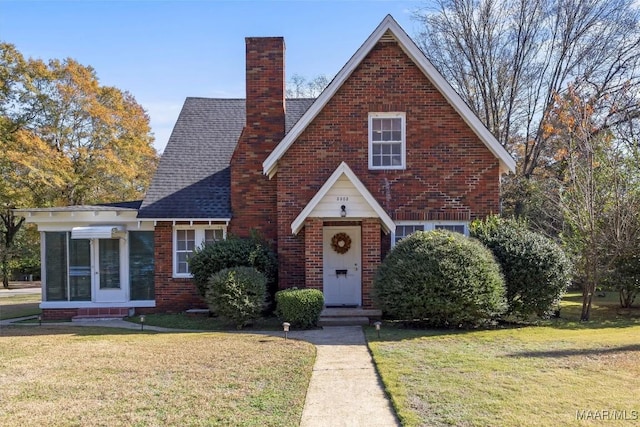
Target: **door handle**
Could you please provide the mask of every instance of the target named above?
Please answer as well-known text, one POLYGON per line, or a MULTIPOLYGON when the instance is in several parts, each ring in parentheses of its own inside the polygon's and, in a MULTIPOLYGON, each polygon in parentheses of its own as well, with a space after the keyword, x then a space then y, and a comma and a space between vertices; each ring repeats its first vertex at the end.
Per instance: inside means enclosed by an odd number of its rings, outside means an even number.
POLYGON ((358 263, 354 263, 355 269, 355 271, 358 271, 358 263))

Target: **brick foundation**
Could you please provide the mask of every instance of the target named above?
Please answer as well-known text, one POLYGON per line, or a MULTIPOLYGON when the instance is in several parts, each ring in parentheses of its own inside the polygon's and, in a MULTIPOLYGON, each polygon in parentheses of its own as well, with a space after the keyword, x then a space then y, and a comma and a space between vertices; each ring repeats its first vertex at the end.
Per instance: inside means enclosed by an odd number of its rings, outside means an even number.
POLYGON ((78 314, 78 309, 42 309, 42 319, 47 321, 64 320, 70 320, 78 314))

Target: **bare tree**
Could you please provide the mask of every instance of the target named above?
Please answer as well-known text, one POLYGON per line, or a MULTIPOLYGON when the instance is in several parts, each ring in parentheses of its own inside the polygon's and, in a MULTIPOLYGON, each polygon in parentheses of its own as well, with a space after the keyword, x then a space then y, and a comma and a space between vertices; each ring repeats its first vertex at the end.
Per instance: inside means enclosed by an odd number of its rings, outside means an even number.
POLYGON ((605 100, 582 93, 570 86, 565 94, 556 97, 555 102, 549 113, 548 125, 545 132, 550 141, 561 143, 564 148, 558 161, 565 164, 562 185, 558 200, 565 222, 562 237, 566 247, 573 255, 583 292, 582 321, 589 320, 592 300, 597 287, 605 283, 605 279, 614 277, 623 302, 630 304, 635 296, 638 272, 637 249, 640 238, 640 171, 624 141, 617 137, 606 125, 611 116, 603 113, 605 100))
POLYGON ((310 80, 299 74, 293 74, 287 83, 286 92, 286 96, 289 98, 316 98, 327 87, 330 82, 328 78, 324 75, 319 75, 310 80))
MULTIPOLYGON (((587 88, 596 96, 615 98, 620 91, 629 94, 628 88, 639 88, 640 32, 638 9, 632 0, 438 0, 437 9, 420 9, 413 16, 425 25, 418 38, 420 46, 431 61, 451 83, 488 128, 519 162, 519 175, 530 179, 538 167, 554 163, 554 149, 543 131, 556 94, 564 92, 569 84, 587 88)), ((628 97, 624 110, 617 110, 606 126, 610 126, 619 119, 640 116, 640 104, 636 90, 634 96, 628 97)))

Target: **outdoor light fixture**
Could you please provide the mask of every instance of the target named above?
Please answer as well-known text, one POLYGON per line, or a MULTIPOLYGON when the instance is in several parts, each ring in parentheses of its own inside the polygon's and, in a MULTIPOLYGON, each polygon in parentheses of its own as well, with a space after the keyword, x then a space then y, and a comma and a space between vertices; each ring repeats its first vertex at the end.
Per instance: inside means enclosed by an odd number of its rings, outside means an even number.
POLYGON ((38 315, 38 318, 39 326, 43 325, 42 324, 42 315, 38 315))
POLYGON ((380 321, 376 321, 374 324, 374 325, 376 329, 378 338, 380 338, 380 331, 382 323, 380 321))
POLYGON ((346 206, 344 205, 342 205, 341 208, 340 216, 342 217, 346 217, 347 213, 346 212, 346 206))
POLYGON ((141 327, 141 331, 145 330, 144 329, 144 324, 146 319, 145 315, 141 315, 140 318, 141 327))
POLYGON ((286 341, 287 339, 288 333, 290 328, 290 324, 291 323, 285 322, 282 324, 284 332, 284 337, 286 341))

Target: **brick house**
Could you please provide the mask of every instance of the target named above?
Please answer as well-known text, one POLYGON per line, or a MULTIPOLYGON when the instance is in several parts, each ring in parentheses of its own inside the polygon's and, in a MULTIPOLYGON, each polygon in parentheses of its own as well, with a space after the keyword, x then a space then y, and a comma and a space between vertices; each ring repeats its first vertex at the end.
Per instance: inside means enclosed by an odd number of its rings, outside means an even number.
POLYGON ((176 312, 203 305, 189 275, 188 256, 200 244, 226 238, 228 233, 247 237, 254 229, 275 245, 279 262, 279 288, 304 287, 322 289, 327 305, 372 307, 371 292, 372 278, 385 253, 398 240, 416 230, 442 228, 467 233, 469 221, 500 211, 500 175, 513 171, 516 164, 391 16, 387 16, 366 40, 317 99, 285 99, 284 40, 278 37, 246 38, 246 99, 187 98, 144 201, 136 203, 42 209, 28 209, 16 211, 38 226, 42 234, 43 272, 43 312, 47 318, 159 311, 176 312))

